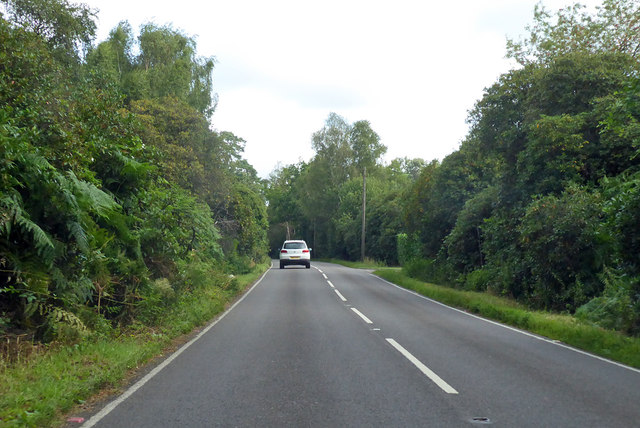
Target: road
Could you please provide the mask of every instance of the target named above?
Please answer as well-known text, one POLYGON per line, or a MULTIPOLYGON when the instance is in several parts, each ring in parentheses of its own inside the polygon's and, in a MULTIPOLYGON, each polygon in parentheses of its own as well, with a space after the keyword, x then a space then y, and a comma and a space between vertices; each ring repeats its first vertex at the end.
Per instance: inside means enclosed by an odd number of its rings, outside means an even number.
POLYGON ((350 427, 470 427, 484 425, 507 427, 640 427, 640 372, 571 349, 562 345, 452 309, 389 284, 365 271, 322 263, 312 263, 312 269, 292 267, 280 271, 274 264, 261 281, 215 324, 105 409, 86 422, 84 427, 350 427))

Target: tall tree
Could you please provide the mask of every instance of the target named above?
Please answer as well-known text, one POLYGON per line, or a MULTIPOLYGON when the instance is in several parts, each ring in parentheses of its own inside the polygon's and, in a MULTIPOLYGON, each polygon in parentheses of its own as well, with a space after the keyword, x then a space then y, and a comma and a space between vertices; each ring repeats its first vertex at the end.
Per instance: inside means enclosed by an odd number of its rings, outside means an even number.
POLYGON ((25 29, 43 38, 55 52, 58 57, 67 61, 80 59, 89 47, 95 36, 96 25, 94 21, 97 12, 82 4, 75 4, 65 0, 1 0, 7 7, 11 21, 25 29))
POLYGON ((554 14, 545 9, 541 3, 536 6, 534 12, 534 24, 527 27, 529 35, 523 39, 516 41, 509 39, 507 45, 507 56, 516 60, 523 65, 537 62, 548 63, 554 58, 570 53, 622 53, 637 59, 640 54, 640 6, 636 0, 604 0, 602 6, 598 6, 596 16, 585 11, 585 6, 578 3, 558 11, 554 14))
POLYGON ((387 151, 387 147, 380 143, 380 138, 376 132, 371 127, 369 121, 361 120, 352 124, 349 134, 349 143, 351 148, 353 159, 353 166, 361 173, 366 168, 370 168, 376 165, 380 159, 387 151))
POLYGON ((212 97, 212 81, 211 74, 215 62, 214 58, 205 58, 196 56, 196 44, 195 40, 168 26, 162 27, 150 23, 143 25, 139 36, 140 54, 138 58, 139 65, 146 74, 146 79, 149 84, 149 96, 153 98, 172 96, 187 102, 204 115, 210 117, 215 107, 215 101, 212 97))

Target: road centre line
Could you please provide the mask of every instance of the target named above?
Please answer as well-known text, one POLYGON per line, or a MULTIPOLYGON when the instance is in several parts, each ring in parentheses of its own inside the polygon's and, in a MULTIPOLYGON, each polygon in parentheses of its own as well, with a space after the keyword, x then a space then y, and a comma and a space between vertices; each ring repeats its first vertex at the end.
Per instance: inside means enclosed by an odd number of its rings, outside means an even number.
POLYGON ((338 296, 343 302, 345 302, 348 300, 336 289, 334 289, 335 292, 338 296))
POLYGON ((322 273, 322 274, 324 278, 324 279, 328 280, 328 278, 326 274, 322 273))
POLYGON ((331 288, 335 288, 335 287, 332 283, 331 281, 327 280, 327 282, 331 288))
POLYGON ((367 317, 357 309, 353 307, 351 307, 352 312, 353 311, 359 316, 368 324, 373 324, 373 322, 367 317))
POLYGON ((458 392, 435 373, 420 361, 416 358, 408 351, 392 338, 386 338, 387 342, 389 343, 398 351, 421 371, 425 375, 431 380, 439 387, 445 392, 449 394, 458 394, 458 392))

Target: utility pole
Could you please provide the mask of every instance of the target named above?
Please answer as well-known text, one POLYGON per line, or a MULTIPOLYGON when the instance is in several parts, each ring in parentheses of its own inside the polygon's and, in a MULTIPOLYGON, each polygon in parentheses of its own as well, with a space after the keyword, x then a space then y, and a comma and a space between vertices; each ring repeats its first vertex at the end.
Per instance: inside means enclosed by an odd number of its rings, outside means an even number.
POLYGON ((362 217, 361 240, 361 258, 364 263, 365 259, 365 243, 366 221, 366 165, 363 170, 363 188, 362 211, 362 217))

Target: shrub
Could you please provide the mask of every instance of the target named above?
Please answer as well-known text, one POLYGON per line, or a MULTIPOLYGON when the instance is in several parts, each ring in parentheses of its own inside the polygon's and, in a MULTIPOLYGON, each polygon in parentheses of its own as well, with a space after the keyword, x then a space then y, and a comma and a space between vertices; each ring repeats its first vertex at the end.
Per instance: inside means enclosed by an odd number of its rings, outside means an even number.
POLYGON ((603 328, 617 330, 625 333, 637 335, 640 331, 640 303, 635 295, 634 290, 640 281, 639 277, 632 277, 606 269, 602 276, 605 284, 605 289, 601 296, 594 298, 576 311, 576 317, 583 320, 589 321, 603 328))
POLYGON ((420 243, 418 238, 415 234, 409 235, 405 233, 401 233, 397 235, 397 241, 398 261, 402 267, 403 266, 408 263, 419 258, 421 255, 420 247, 420 243))
POLYGON ((449 265, 436 259, 414 259, 408 262, 403 268, 407 275, 413 278, 428 282, 444 285, 454 285, 454 281, 451 280, 455 275, 449 265))
POLYGON ((474 291, 486 291, 488 287, 490 281, 491 275, 489 271, 484 269, 478 269, 467 274, 464 278, 464 286, 465 290, 474 291))
POLYGON ((558 197, 551 195, 536 199, 527 207, 519 229, 520 238, 523 250, 523 260, 525 267, 525 280, 531 288, 527 299, 536 306, 560 310, 568 309, 572 311, 602 291, 602 284, 598 277, 607 254, 606 243, 602 240, 601 211, 601 202, 600 195, 576 186, 571 186, 558 197))

